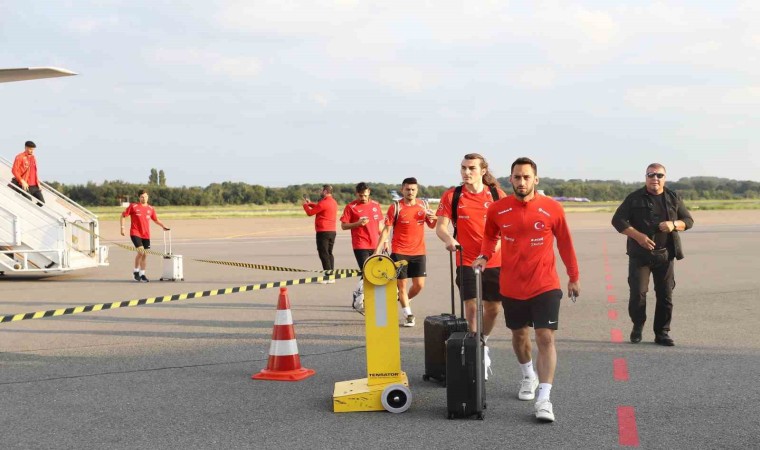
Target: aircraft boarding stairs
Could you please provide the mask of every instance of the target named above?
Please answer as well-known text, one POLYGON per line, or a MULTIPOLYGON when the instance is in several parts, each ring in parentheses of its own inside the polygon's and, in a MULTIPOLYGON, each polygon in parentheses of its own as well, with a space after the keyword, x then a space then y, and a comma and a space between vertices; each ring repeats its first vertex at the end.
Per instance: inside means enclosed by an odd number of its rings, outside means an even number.
POLYGON ((95 215, 45 183, 40 186, 46 202, 42 205, 35 197, 27 198, 21 189, 11 183, 12 175, 11 169, 12 163, 0 157, 0 275, 10 276, 25 275, 54 275, 74 270, 108 265, 108 247, 100 245, 98 220, 95 215))

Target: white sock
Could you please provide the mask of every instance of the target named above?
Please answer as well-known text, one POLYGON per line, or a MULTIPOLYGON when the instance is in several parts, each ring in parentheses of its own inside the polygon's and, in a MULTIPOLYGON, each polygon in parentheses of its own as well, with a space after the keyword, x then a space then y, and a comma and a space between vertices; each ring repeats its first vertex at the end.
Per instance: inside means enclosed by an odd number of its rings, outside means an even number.
POLYGON ((530 378, 532 379, 537 377, 532 364, 532 361, 530 361, 524 364, 520 364, 521 371, 524 378, 530 378))
POLYGON ((140 268, 139 270, 139 267, 135 268, 134 267, 134 272, 139 272, 140 268))
POLYGON ((145 270, 140 269, 139 271, 139 275, 141 276, 145 275, 145 270))
POLYGON ((412 313, 411 308, 409 307, 406 307, 402 308, 403 313, 405 317, 411 315, 412 313))
POLYGON ((540 383, 538 389, 538 395, 536 401, 539 402, 543 400, 549 400, 552 387, 552 384, 546 383, 540 383))
POLYGON ((489 337, 489 335, 484 334, 483 333, 482 338, 484 345, 486 345, 489 337))

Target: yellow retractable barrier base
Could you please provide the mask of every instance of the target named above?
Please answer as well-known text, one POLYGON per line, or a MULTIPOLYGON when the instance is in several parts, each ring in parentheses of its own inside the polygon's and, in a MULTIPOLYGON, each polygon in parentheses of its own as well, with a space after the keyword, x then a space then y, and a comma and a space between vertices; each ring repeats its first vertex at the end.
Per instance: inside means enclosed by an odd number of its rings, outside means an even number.
POLYGON ((409 383, 406 373, 402 371, 401 376, 394 381, 370 386, 367 378, 339 382, 335 384, 333 399, 334 412, 346 412, 379 411, 385 410, 395 413, 405 412, 411 404, 411 393, 408 388, 409 383))

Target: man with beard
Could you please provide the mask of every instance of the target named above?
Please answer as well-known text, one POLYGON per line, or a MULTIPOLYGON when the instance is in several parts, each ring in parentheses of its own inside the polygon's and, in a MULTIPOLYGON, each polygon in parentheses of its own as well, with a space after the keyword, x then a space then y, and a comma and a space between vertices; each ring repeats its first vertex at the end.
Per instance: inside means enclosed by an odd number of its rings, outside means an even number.
POLYGON ((520 351, 530 339, 529 327, 533 325, 538 351, 536 361, 539 383, 535 407, 536 418, 549 423, 555 420, 550 395, 557 361, 554 333, 558 329, 560 302, 563 295, 555 266, 554 239, 570 279, 567 288, 570 297, 575 297, 580 294, 579 271, 570 233, 561 204, 550 198, 536 193, 535 188, 539 181, 535 162, 522 156, 512 164, 510 180, 515 193, 494 203, 487 212, 481 255, 474 261, 473 268, 483 269, 494 254, 498 242, 501 241, 501 256, 500 293, 504 297, 503 304, 507 327, 513 331, 513 344, 520 362, 530 359, 530 354, 520 351))

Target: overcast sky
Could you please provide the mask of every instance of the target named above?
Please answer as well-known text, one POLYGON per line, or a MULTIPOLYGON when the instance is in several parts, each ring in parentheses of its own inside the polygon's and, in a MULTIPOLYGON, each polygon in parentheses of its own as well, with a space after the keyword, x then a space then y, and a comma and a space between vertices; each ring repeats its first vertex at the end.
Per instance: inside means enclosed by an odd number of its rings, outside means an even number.
POLYGON ((0 84, 0 155, 8 161, 23 149, 24 140, 35 140, 41 178, 69 183, 110 180, 146 182, 151 168, 164 169, 169 186, 201 185, 230 180, 272 186, 306 183, 372 181, 394 183, 413 175, 423 184, 456 185, 461 157, 470 151, 485 154, 497 176, 506 176, 515 157, 530 156, 539 164, 539 175, 556 178, 642 180, 648 162, 665 163, 671 179, 703 175, 760 181, 760 1, 496 1, 334 0, 312 1, 262 0, 180 2, 155 0, 44 1, 0 0, 0 68, 55 66, 81 73, 75 77, 0 84))

